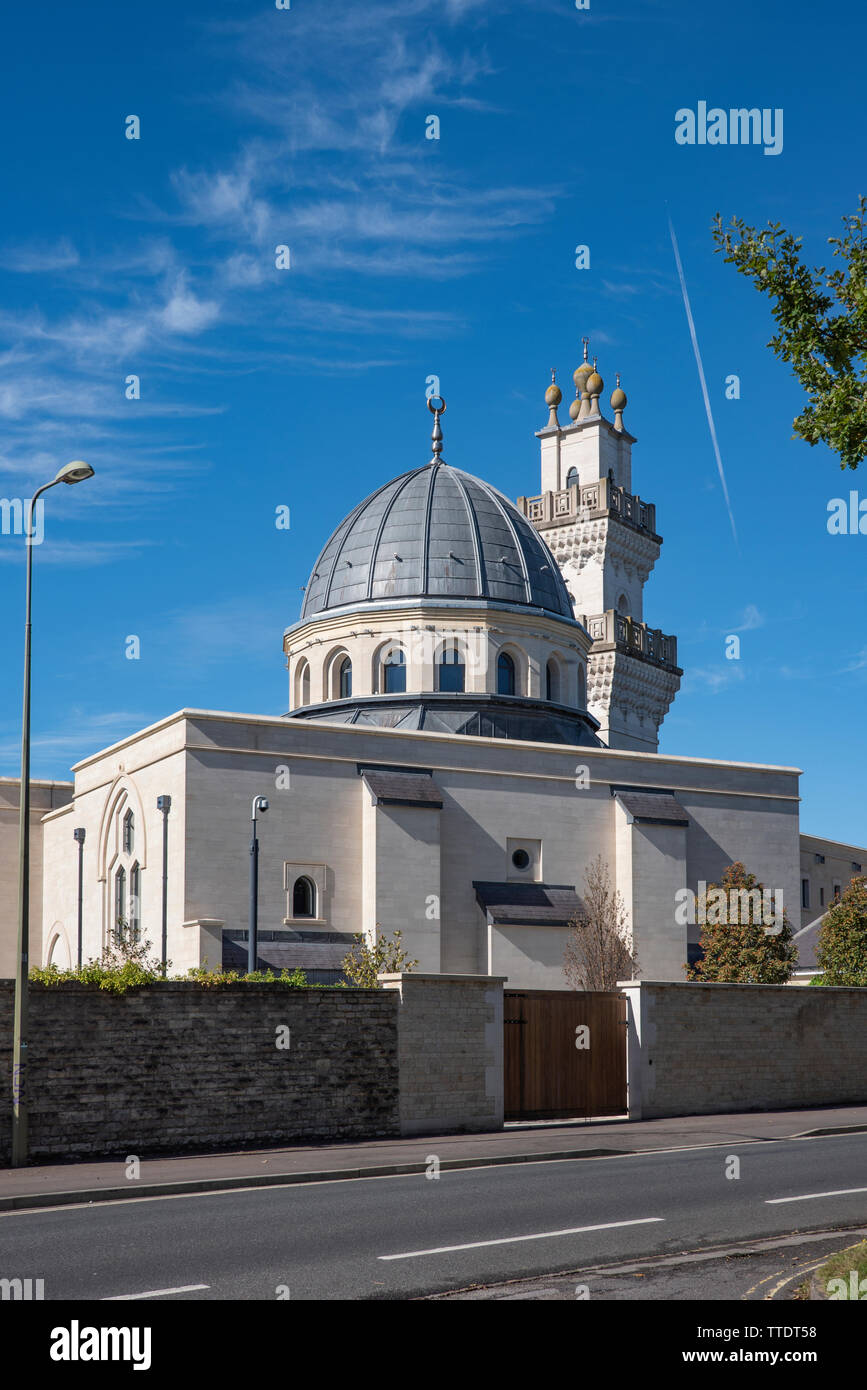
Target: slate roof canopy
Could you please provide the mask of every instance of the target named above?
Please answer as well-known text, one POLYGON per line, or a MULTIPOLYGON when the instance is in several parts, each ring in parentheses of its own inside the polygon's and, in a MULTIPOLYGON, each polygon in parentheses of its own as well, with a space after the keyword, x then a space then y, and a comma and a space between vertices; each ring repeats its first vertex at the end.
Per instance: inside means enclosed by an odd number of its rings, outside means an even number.
POLYGON ((689 826, 689 815, 670 791, 638 788, 611 787, 612 794, 623 806, 632 819, 639 824, 665 824, 675 826, 689 826))
POLYGON ((414 806, 430 809, 442 809, 442 795, 430 772, 413 770, 398 770, 359 766, 359 773, 378 804, 414 806))
POLYGON ((576 917, 581 908, 581 901, 573 885, 551 885, 539 883, 473 881, 477 900, 491 925, 537 925, 566 926, 576 917))

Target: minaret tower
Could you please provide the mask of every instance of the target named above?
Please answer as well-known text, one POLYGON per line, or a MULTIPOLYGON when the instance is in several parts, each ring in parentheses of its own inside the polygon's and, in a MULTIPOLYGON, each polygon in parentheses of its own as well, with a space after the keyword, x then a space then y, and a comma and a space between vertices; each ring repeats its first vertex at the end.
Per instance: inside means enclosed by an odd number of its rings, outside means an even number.
POLYGON ((657 752, 659 728, 681 683, 675 638, 647 626, 643 616, 643 588, 660 553, 662 538, 656 531, 655 506, 632 493, 631 450, 636 440, 622 424, 628 398, 618 382, 610 400, 614 422, 604 417, 599 406, 604 384, 595 359, 588 361, 588 338, 584 338, 583 361, 572 377, 577 391, 569 408, 570 424, 561 426, 556 412, 563 396, 553 380, 545 395, 550 419, 537 434, 541 445, 541 496, 518 499, 517 505, 542 535, 557 560, 573 602, 574 613, 594 639, 588 662, 587 710, 600 722, 599 736, 611 747, 657 752))

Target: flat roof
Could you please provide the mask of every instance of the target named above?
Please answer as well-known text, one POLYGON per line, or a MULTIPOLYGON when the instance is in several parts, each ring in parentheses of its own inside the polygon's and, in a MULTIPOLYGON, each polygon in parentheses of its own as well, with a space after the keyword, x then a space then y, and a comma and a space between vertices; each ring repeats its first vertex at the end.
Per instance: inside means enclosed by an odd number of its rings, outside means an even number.
MULTIPOLYGON (((361 733, 384 739, 405 739, 470 747, 506 747, 523 750, 536 750, 553 754, 576 753, 582 760, 604 758, 647 761, 651 766, 662 763, 743 769, 755 772, 782 773, 800 776, 804 770, 794 766, 753 763, 635 750, 509 740, 482 736, 407 730, 396 730, 370 726, 349 725, 319 721, 316 726, 317 731, 357 739, 361 733)), ((73 765, 72 771, 76 772, 105 756, 183 719, 215 721, 298 729, 305 722, 292 720, 279 716, 190 708, 185 707, 117 742, 109 745, 73 765)), ((313 724, 303 725, 312 731, 313 724)))

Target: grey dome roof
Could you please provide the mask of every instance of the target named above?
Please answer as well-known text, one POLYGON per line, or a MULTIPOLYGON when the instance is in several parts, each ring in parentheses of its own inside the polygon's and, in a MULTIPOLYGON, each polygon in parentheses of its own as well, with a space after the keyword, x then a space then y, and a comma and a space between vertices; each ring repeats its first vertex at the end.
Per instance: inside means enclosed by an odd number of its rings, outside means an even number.
POLYGON ((558 565, 536 530, 501 493, 478 478, 439 461, 400 475, 363 500, 333 533, 316 562, 308 584, 301 614, 302 621, 325 611, 368 601, 439 597, 452 601, 488 600, 535 608, 572 620, 573 610, 558 565))

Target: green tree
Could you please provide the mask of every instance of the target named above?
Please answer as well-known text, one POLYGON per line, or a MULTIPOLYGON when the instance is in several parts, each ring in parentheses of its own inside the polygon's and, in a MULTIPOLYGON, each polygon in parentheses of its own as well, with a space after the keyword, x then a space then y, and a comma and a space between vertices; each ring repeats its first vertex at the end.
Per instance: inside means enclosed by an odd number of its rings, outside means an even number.
POLYGON ((764 887, 739 861, 725 869, 720 885, 709 884, 699 903, 705 917, 700 938, 705 957, 693 966, 685 966, 688 979, 697 981, 776 984, 785 983, 793 973, 797 960, 797 948, 793 945, 791 927, 784 910, 782 924, 776 934, 766 929, 762 908, 764 887))
POLYGON ((773 301, 772 313, 779 330, 768 344, 779 358, 790 363, 795 375, 807 393, 808 404, 793 422, 794 434, 813 446, 822 441, 839 455, 842 468, 856 469, 867 455, 867 243, 866 239, 867 197, 859 196, 857 213, 843 217, 844 236, 827 238, 841 264, 829 271, 823 265, 810 270, 801 259, 801 238, 788 233, 779 223, 768 223, 766 230, 758 230, 737 217, 724 229, 720 213, 715 216, 711 231, 719 254, 773 301))
POLYGON ((853 878, 838 900, 830 908, 819 931, 815 957, 823 973, 822 979, 812 982, 838 986, 867 986, 867 875, 853 878))
POLYGON ((374 945, 370 944, 363 933, 356 933, 353 938, 354 946, 343 960, 341 969, 354 986, 366 988, 379 988, 378 973, 411 972, 418 963, 417 959, 410 961, 402 948, 402 933, 396 929, 391 941, 379 934, 377 925, 374 945))

